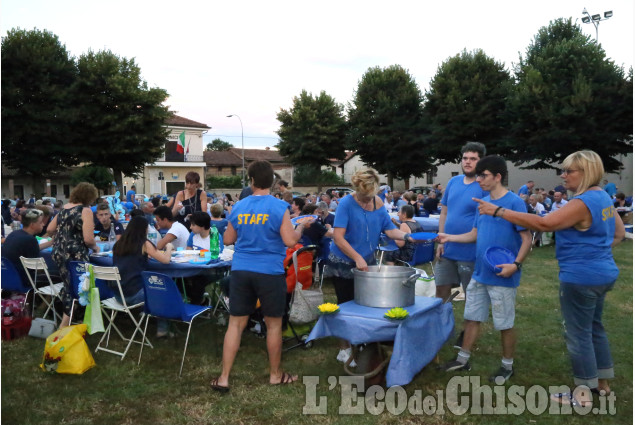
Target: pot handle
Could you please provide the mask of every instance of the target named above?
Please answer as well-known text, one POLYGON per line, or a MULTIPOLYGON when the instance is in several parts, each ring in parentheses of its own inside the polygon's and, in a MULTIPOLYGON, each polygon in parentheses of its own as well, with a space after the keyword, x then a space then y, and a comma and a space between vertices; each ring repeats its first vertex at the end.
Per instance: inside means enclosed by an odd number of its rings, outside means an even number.
POLYGON ((411 275, 409 278, 402 282, 402 285, 408 287, 414 287, 415 285, 416 279, 417 281, 418 275, 416 274, 411 275))

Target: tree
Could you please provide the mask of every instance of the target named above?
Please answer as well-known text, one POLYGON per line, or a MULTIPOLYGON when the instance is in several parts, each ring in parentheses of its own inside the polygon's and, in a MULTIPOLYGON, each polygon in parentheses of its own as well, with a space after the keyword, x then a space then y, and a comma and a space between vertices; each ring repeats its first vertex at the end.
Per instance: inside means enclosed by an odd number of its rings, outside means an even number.
POLYGON ((408 180, 412 176, 421 176, 432 166, 421 129, 422 107, 422 95, 416 83, 406 70, 397 65, 382 69, 378 67, 368 69, 360 81, 353 101, 348 105, 349 125, 349 146, 358 153, 363 161, 380 172, 388 175, 388 184, 392 186, 392 177, 408 180))
POLYGON ((110 51, 103 51, 96 53, 89 51, 78 59, 78 83, 76 89, 76 100, 82 106, 78 113, 79 121, 78 131, 81 135, 85 148, 82 152, 82 158, 94 165, 112 167, 115 181, 122 188, 122 174, 136 176, 142 172, 146 163, 153 163, 163 153, 168 133, 165 122, 171 113, 162 103, 167 97, 167 92, 159 88, 148 88, 146 82, 141 79, 139 68, 132 59, 121 58, 110 51))
POLYGON ((109 169, 105 167, 95 166, 84 166, 74 171, 71 176, 71 183, 74 185, 84 182, 91 183, 106 194, 113 180, 113 175, 109 169))
POLYGON ((335 102, 334 98, 322 91, 316 97, 302 89, 300 96, 293 99, 293 106, 288 110, 280 109, 277 118, 281 125, 277 133, 280 137, 280 141, 276 146, 287 161, 294 165, 302 165, 312 168, 315 172, 319 172, 320 165, 330 165, 330 159, 341 159, 345 158, 346 121, 343 113, 343 106, 335 102))
POLYGON ((300 166, 295 167, 293 180, 296 185, 316 185, 318 188, 318 192, 321 192, 322 186, 327 185, 341 185, 345 183, 342 178, 334 172, 320 169, 316 170, 313 166, 304 166, 300 165, 300 166))
POLYGON ((72 94, 72 87, 76 78, 76 70, 73 59, 55 35, 47 31, 12 29, 2 40, 1 53, 2 69, 1 74, 2 130, 2 161, 22 173, 39 177, 79 163, 78 152, 78 144, 74 128, 76 106, 72 94))
POLYGON ((516 70, 517 85, 509 107, 510 113, 514 119, 511 129, 513 154, 509 157, 517 163, 532 162, 524 168, 553 168, 569 154, 580 149, 592 149, 602 157, 607 172, 618 170, 622 164, 614 158, 617 154, 632 152, 632 126, 633 122, 632 101, 632 72, 626 77, 624 70, 609 60, 601 46, 582 33, 581 28, 569 19, 559 19, 540 29, 527 49, 525 58, 521 57, 516 70))
POLYGON ((457 148, 469 141, 478 141, 485 144, 489 153, 505 154, 503 142, 507 133, 506 118, 506 101, 512 90, 513 80, 502 64, 489 57, 481 50, 470 52, 464 51, 441 64, 430 84, 430 88, 427 92, 423 110, 424 125, 429 145, 429 154, 437 158, 440 163, 457 162, 460 156, 457 148))
POLYGON ((212 140, 212 142, 208 143, 205 149, 205 151, 226 151, 232 148, 234 146, 230 143, 225 141, 219 138, 215 138, 217 139, 212 140))

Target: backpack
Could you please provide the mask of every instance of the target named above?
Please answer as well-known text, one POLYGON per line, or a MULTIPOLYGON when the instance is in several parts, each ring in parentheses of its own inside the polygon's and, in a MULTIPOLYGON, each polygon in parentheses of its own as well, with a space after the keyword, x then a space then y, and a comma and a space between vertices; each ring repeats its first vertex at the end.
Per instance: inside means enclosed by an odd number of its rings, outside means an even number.
POLYGON ((287 286, 287 293, 291 293, 295 288, 297 282, 301 283, 303 290, 309 288, 312 284, 312 267, 313 257, 312 252, 308 251, 301 252, 297 256, 297 272, 293 262, 293 254, 304 246, 300 244, 296 244, 293 248, 287 248, 284 263, 287 286))

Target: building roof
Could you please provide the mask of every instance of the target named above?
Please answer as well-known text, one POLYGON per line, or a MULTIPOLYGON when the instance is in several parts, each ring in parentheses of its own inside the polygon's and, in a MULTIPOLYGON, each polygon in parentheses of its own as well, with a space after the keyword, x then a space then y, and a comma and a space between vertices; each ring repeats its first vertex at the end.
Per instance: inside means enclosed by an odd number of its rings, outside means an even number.
MULTIPOLYGON (((284 159, 277 150, 265 149, 245 149, 245 160, 247 161, 266 160, 272 163, 285 163, 284 159)), ((231 148, 230 151, 240 158, 242 158, 242 150, 238 148, 231 148)))
POLYGON ((343 160, 334 158, 330 158, 329 160, 332 164, 333 165, 338 166, 342 165, 348 161, 356 155, 356 151, 346 151, 346 155, 344 159, 343 160))
POLYGON ((210 129, 212 128, 205 124, 194 121, 177 115, 173 115, 166 120, 166 125, 170 126, 187 127, 210 129))
POLYGON ((229 151, 204 151, 203 156, 207 166, 213 167, 224 166, 242 166, 242 158, 236 155, 232 152, 228 150, 229 151))

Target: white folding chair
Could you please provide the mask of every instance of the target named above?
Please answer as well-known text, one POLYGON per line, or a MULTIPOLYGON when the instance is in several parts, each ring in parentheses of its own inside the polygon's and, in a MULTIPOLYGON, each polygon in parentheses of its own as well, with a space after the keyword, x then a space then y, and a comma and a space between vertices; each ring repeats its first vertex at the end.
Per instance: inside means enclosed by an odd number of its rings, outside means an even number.
MULTIPOLYGON (((20 260, 25 270, 28 279, 33 289, 34 293, 38 295, 46 305, 47 309, 42 317, 44 318, 48 315, 49 311, 53 311, 53 321, 57 327, 57 318, 63 319, 55 310, 54 305, 55 298, 61 299, 60 292, 64 285, 63 283, 53 283, 49 273, 48 268, 44 259, 40 257, 34 258, 28 258, 21 256, 20 260), (38 288, 36 284, 38 271, 43 271, 49 284, 38 288), (50 296, 50 301, 46 298, 50 296)), ((34 299, 32 310, 32 316, 34 315, 35 301, 35 297, 34 299)))
POLYGON ((142 335, 141 341, 135 341, 135 337, 137 333, 142 334, 141 326, 145 314, 142 310, 139 320, 134 317, 132 310, 140 308, 144 306, 144 301, 133 305, 127 305, 121 285, 119 272, 117 267, 105 267, 93 266, 95 279, 99 279, 116 282, 117 286, 122 302, 120 302, 114 297, 109 298, 101 301, 101 306, 102 312, 108 316, 107 310, 110 310, 109 323, 95 351, 104 351, 121 356, 122 361, 133 342, 139 344, 143 344, 153 348, 149 340, 142 335), (126 313, 133 323, 135 328, 131 338, 126 338, 116 325, 115 320, 118 313, 126 313), (113 328, 123 341, 128 343, 123 351, 118 351, 107 348, 109 344, 110 335, 113 328))

